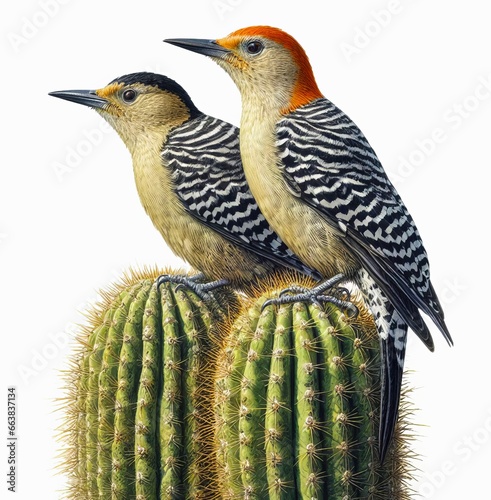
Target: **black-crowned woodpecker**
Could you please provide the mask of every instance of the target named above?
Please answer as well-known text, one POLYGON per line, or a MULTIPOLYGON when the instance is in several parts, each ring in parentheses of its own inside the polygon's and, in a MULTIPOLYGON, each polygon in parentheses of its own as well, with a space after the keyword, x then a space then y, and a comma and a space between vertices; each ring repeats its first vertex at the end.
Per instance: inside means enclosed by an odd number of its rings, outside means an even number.
POLYGON ((218 286, 229 284, 239 289, 255 286, 259 280, 279 271, 291 269, 319 280, 321 275, 299 260, 271 228, 261 213, 247 185, 241 163, 239 148, 239 131, 237 127, 199 111, 183 88, 170 78, 158 74, 143 72, 121 76, 99 90, 75 90, 51 92, 50 95, 94 108, 117 132, 131 153, 136 186, 144 209, 173 252, 200 272, 196 281, 181 279, 207 299, 208 292, 218 286))

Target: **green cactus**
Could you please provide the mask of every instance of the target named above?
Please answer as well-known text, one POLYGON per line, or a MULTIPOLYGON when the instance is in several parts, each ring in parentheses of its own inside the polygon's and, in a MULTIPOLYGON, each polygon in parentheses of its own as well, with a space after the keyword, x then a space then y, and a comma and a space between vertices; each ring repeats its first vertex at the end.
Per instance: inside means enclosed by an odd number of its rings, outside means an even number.
POLYGON ((65 497, 72 499, 315 499, 382 499, 403 500, 410 497, 406 483, 410 472, 407 444, 402 439, 406 408, 403 402, 402 420, 384 466, 377 462, 376 437, 380 387, 378 338, 370 315, 357 300, 360 313, 355 320, 346 317, 340 309, 329 305, 322 309, 301 303, 261 308, 264 300, 299 278, 291 275, 269 283, 251 299, 240 296, 242 313, 238 314, 238 296, 228 290, 217 295, 220 311, 229 311, 226 318, 211 310, 186 288, 165 283, 158 290, 154 282, 158 275, 172 273, 153 270, 131 273, 119 284, 102 293, 102 302, 89 313, 88 325, 82 331, 67 375, 66 421, 61 430, 65 445, 62 468, 70 483, 65 497))
MULTIPOLYGON (((148 270, 141 273, 131 273, 122 283, 103 293, 103 302, 89 314, 89 320, 78 340, 78 350, 67 373, 68 402, 66 408, 67 420, 62 430, 65 447, 63 468, 69 479, 70 487, 66 497, 76 499, 155 499, 210 498, 210 491, 217 492, 215 462, 213 458, 213 382, 212 365, 207 361, 219 344, 212 337, 221 333, 220 320, 190 290, 166 283, 157 288, 155 282, 157 275, 170 273, 148 270)), ((234 295, 221 293, 222 308, 236 308, 234 295)))
MULTIPOLYGON (((251 308, 235 321, 219 355, 216 388, 216 442, 222 498, 265 499, 383 499, 400 500, 410 498, 408 483, 412 470, 408 457, 411 453, 402 437, 400 423, 393 445, 383 466, 378 461, 376 438, 377 434, 380 385, 379 374, 379 342, 373 322, 366 309, 357 301, 360 312, 356 319, 350 319, 339 309, 329 304, 322 309, 301 303, 266 307, 261 313, 261 304, 269 297, 286 286, 288 281, 274 284, 264 295, 249 304, 251 308)), ((403 398, 401 415, 403 422, 407 411, 407 398, 403 398)))

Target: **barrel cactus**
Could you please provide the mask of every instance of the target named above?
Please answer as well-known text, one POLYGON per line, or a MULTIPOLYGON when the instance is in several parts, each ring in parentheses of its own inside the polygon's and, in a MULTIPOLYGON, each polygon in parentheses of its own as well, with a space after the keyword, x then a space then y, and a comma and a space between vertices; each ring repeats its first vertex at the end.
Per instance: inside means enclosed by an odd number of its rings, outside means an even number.
POLYGON ((378 337, 372 318, 360 300, 355 301, 359 311, 358 316, 352 317, 330 303, 323 307, 301 303, 261 308, 265 300, 284 288, 291 281, 282 279, 265 287, 266 293, 245 304, 245 311, 232 325, 217 359, 215 442, 219 464, 221 498, 266 499, 385 499, 398 500, 410 498, 408 484, 412 470, 409 458, 411 453, 402 431, 407 422, 408 407, 407 396, 403 398, 400 423, 389 454, 383 465, 378 462, 377 442, 380 395, 380 362, 378 337))
MULTIPOLYGON (((210 498, 210 491, 217 492, 216 475, 208 457, 213 454, 212 441, 213 367, 207 360, 218 344, 210 339, 221 332, 219 316, 209 309, 191 292, 183 287, 165 283, 157 289, 155 278, 163 272, 149 270, 141 273, 131 273, 121 283, 102 293, 102 301, 89 315, 89 320, 80 335, 77 351, 66 374, 68 394, 65 410, 67 420, 63 426, 64 456, 62 467, 68 476, 70 486, 67 496, 74 499, 151 499, 210 498)), ((233 296, 222 292, 223 308, 231 310, 235 304, 233 296)))
POLYGON ((377 335, 368 312, 357 302, 361 314, 352 319, 335 307, 299 303, 261 308, 265 300, 299 277, 287 276, 267 284, 252 299, 225 291, 216 296, 220 310, 228 315, 218 314, 184 287, 166 283, 157 288, 154 278, 163 273, 154 269, 130 274, 121 282, 102 294, 102 302, 94 308, 81 334, 66 377, 68 389, 62 435, 65 444, 62 468, 70 481, 66 497, 72 499, 274 499, 409 499, 406 481, 409 476, 408 448, 403 439, 405 405, 394 443, 383 466, 378 463, 376 441, 380 385, 377 335), (241 313, 236 313, 241 300, 241 313))

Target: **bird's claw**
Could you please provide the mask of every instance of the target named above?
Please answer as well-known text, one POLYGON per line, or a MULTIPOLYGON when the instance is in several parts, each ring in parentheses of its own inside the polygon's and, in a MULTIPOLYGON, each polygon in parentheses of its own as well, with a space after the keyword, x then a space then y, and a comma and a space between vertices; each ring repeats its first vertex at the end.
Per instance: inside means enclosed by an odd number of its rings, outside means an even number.
POLYGON ((214 300, 211 294, 207 293, 200 285, 200 284, 193 281, 186 283, 180 283, 176 284, 175 289, 176 292, 180 290, 184 290, 186 288, 192 290, 195 295, 204 302, 208 303, 214 300))
POLYGON ((186 287, 195 293, 197 297, 206 303, 216 302, 216 299, 209 292, 215 289, 229 284, 228 280, 225 279, 213 281, 206 283, 199 283, 200 280, 204 279, 204 275, 201 273, 190 277, 183 275, 162 275, 157 278, 157 287, 160 287, 164 283, 172 283, 176 285, 175 290, 177 291, 182 288, 186 287))
MULTIPOLYGON (((351 298, 350 292, 347 288, 343 287, 339 287, 333 286, 330 290, 329 296, 335 297, 344 302, 349 302, 351 298)), ((282 290, 279 294, 279 298, 287 294, 299 294, 297 295, 309 294, 310 290, 304 287, 296 285, 292 285, 282 290)), ((318 291, 319 296, 323 296, 326 290, 323 290, 322 295, 318 291)), ((315 303, 315 298, 312 296, 311 301, 315 303)), ((316 289, 311 290, 314 292, 316 289)))
POLYGON ((291 285, 280 292, 278 297, 266 300, 263 304, 261 310, 263 310, 270 305, 280 305, 297 302, 309 302, 322 309, 322 304, 331 303, 344 310, 349 318, 355 318, 358 314, 358 308, 350 301, 351 295, 347 288, 335 286, 346 278, 341 274, 311 289, 296 285, 291 285))

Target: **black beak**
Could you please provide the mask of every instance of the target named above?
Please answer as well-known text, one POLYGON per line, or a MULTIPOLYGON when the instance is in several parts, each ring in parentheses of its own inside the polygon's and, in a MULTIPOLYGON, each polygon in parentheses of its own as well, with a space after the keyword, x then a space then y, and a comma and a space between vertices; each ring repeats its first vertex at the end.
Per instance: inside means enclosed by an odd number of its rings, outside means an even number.
POLYGON ((223 58, 231 52, 214 41, 216 40, 179 38, 177 39, 165 39, 164 42, 195 52, 201 54, 216 58, 223 58))
POLYGON ((107 106, 108 102, 107 100, 97 95, 95 91, 89 90, 67 90, 61 91, 50 92, 49 95, 80 104, 94 108, 101 108, 103 109, 107 106))

